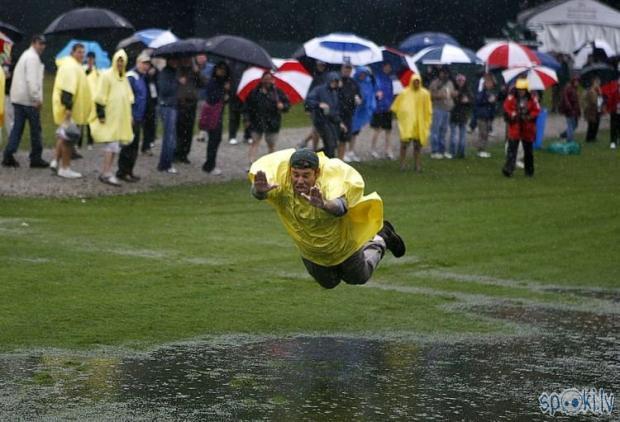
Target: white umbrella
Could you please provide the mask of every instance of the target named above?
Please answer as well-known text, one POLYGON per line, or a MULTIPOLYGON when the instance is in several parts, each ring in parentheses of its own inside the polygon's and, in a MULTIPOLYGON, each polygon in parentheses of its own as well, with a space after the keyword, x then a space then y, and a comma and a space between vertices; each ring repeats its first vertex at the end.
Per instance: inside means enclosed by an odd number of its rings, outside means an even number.
POLYGON ((502 76, 507 83, 518 77, 519 75, 526 74, 530 90, 540 90, 542 91, 551 86, 557 84, 558 80, 556 73, 553 69, 542 66, 536 66, 532 67, 520 67, 508 69, 502 72, 502 76))
POLYGON ((158 36, 151 41, 148 45, 149 48, 155 49, 168 44, 178 41, 178 37, 168 30, 164 31, 158 36))
POLYGON ((335 33, 311 39, 304 44, 304 49, 307 56, 331 64, 338 64, 349 63, 356 66, 379 62, 383 60, 381 49, 373 42, 357 36, 353 34, 341 33, 335 33))
POLYGON ((446 65, 455 63, 468 64, 482 64, 482 60, 478 59, 473 51, 457 46, 446 44, 445 45, 428 47, 420 51, 413 56, 413 62, 421 62, 424 64, 446 64, 446 65))

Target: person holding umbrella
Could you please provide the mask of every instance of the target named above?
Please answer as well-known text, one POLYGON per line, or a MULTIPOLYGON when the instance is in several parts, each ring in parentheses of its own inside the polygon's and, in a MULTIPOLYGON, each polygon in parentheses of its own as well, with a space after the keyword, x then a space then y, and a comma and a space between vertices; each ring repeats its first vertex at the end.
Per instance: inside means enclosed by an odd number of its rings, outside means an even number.
POLYGON ((601 115, 604 102, 601 90, 601 82, 599 77, 593 78, 591 87, 587 91, 584 100, 584 117, 587 122, 587 129, 586 142, 595 142, 598 133, 601 115))
POLYGON ((466 136, 466 126, 473 103, 474 97, 470 89, 467 84, 466 76, 459 73, 456 77, 456 87, 455 106, 452 111, 450 117, 450 146, 449 151, 452 156, 456 158, 465 158, 466 136))
MULTIPOLYGON (((86 55, 86 60, 85 71, 91 92, 93 95, 96 91, 100 74, 101 73, 96 66, 96 55, 93 51, 89 51, 86 55)), ((93 140, 89 125, 87 125, 83 128, 86 133, 88 149, 92 150, 93 140)), ((84 134, 83 132, 78 142, 78 147, 81 148, 84 134)))
MULTIPOLYGON (((84 58, 85 48, 83 44, 77 42, 72 48, 70 56, 62 60, 56 74, 53 91, 52 103, 54 122, 63 129, 67 129, 73 123, 77 125, 84 125, 88 124, 92 108, 92 95, 82 63, 84 58)), ((57 170, 58 176, 66 178, 79 178, 83 175, 70 169, 70 165, 73 149, 72 137, 63 135, 66 130, 58 130, 57 140, 54 158, 50 164, 51 169, 57 170)))
POLYGON ((205 104, 201 112, 200 125, 202 129, 206 129, 208 134, 208 140, 206 160, 202 167, 203 171, 216 176, 222 175, 222 171, 216 166, 217 154, 222 139, 223 125, 223 106, 229 101, 231 87, 230 68, 224 61, 220 61, 215 66, 212 76, 207 85, 207 96, 205 104))
POLYGON ((575 142, 575 136, 574 138, 575 131, 578 125, 578 121, 581 115, 581 110, 578 95, 578 89, 579 79, 575 74, 566 86, 562 95, 562 99, 560 103, 559 110, 566 118, 566 142, 575 142))
POLYGON ((607 84, 602 89, 603 93, 606 98, 606 107, 607 111, 610 115, 610 147, 612 150, 616 149, 620 136, 620 76, 617 80, 607 84))
POLYGON ((9 137, 9 141, 4 151, 2 165, 6 167, 20 167, 13 155, 18 149, 26 122, 29 122, 31 141, 30 168, 49 168, 49 163, 42 159, 43 146, 41 136, 41 123, 40 112, 43 101, 43 81, 44 67, 40 57, 46 46, 46 38, 41 35, 35 35, 32 39, 30 48, 25 51, 19 59, 14 69, 10 93, 11 102, 14 108, 15 120, 9 137))
POLYGON ((353 117, 357 106, 362 103, 362 99, 359 86, 357 82, 352 76, 353 68, 350 63, 344 63, 341 68, 341 80, 339 92, 339 98, 341 110, 342 123, 347 128, 340 131, 338 150, 338 158, 348 161, 360 161, 359 157, 356 156, 352 148, 351 143, 353 136, 352 129, 353 117), (347 154, 347 144, 349 144, 349 151, 347 154))
POLYGON ((264 136, 267 144, 269 153, 274 152, 281 125, 281 115, 290 109, 290 103, 285 93, 274 85, 274 78, 270 71, 265 71, 262 76, 260 85, 253 90, 248 97, 245 103, 245 111, 248 117, 253 141, 249 149, 249 159, 250 165, 255 161, 261 140, 264 136))
POLYGON ((342 123, 341 106, 339 91, 341 78, 337 72, 330 72, 327 76, 325 83, 314 88, 308 95, 305 102, 307 109, 311 112, 314 119, 313 123, 318 133, 323 140, 325 154, 330 158, 336 157, 336 150, 340 132, 350 130, 342 123))
POLYGON ((166 172, 170 174, 177 174, 178 172, 173 166, 174 153, 176 148, 177 100, 177 94, 179 82, 177 78, 178 57, 169 57, 166 62, 166 66, 158 73, 157 80, 157 86, 159 105, 163 127, 163 135, 162 144, 159 162, 157 167, 159 171, 166 172))
POLYGON ((515 86, 504 102, 503 107, 508 125, 508 145, 505 164, 502 170, 503 175, 510 178, 514 172, 519 144, 522 143, 524 154, 525 175, 531 178, 534 174, 534 167, 533 144, 536 138, 536 120, 540 112, 540 106, 536 95, 530 93, 528 79, 521 78, 516 81, 515 86))
MULTIPOLYGON (((90 122, 91 132, 95 142, 103 144, 104 155, 101 174, 98 179, 103 183, 117 187, 122 186, 112 170, 116 156, 120 151, 120 145, 127 145, 132 142, 134 135, 132 128, 132 105, 134 101, 134 95, 126 74, 127 54, 121 49, 114 54, 112 61, 112 66, 101 75, 94 99, 96 110, 96 119, 90 122)), ((128 173, 125 167, 122 173, 128 173)))
POLYGON ((433 104, 433 119, 431 131, 431 135, 432 139, 431 144, 432 151, 431 158, 437 159, 446 158, 452 158, 452 155, 445 149, 445 141, 446 135, 449 125, 450 113, 454 107, 454 99, 456 92, 453 84, 450 78, 450 74, 448 68, 444 66, 439 69, 438 77, 433 80, 429 87, 433 104))

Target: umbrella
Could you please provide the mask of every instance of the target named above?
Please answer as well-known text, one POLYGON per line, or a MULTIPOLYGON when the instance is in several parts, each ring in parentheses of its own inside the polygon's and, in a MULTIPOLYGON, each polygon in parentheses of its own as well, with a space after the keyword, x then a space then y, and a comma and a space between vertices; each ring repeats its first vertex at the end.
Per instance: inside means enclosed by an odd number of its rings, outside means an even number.
POLYGON ((307 56, 327 63, 336 64, 350 63, 355 66, 368 64, 382 61, 383 56, 380 48, 373 42, 349 33, 333 33, 325 36, 314 38, 304 43, 304 50, 307 56))
POLYGON ((206 40, 201 38, 191 38, 187 39, 181 40, 164 45, 154 50, 152 56, 155 57, 176 57, 193 56, 197 54, 206 53, 207 48, 206 45, 206 40))
POLYGON ((19 29, 14 26, 4 22, 0 21, 0 32, 4 33, 12 42, 19 42, 23 39, 23 34, 19 29))
POLYGON ((275 68, 270 56, 264 48, 252 41, 242 37, 227 35, 218 35, 206 40, 206 52, 243 63, 269 69, 275 68))
POLYGON ((428 47, 418 52, 412 59, 415 62, 421 62, 424 64, 451 64, 455 63, 474 64, 482 65, 483 63, 472 50, 449 44, 445 44, 442 46, 428 47))
POLYGON ((534 52, 541 64, 541 65, 552 69, 556 71, 560 70, 561 69, 561 65, 556 58, 549 54, 535 50, 534 51, 534 52))
POLYGON ((486 63, 490 67, 510 68, 513 67, 531 67, 535 65, 540 65, 540 61, 534 52, 527 47, 521 45, 513 42, 500 41, 488 43, 475 54, 486 63))
POLYGON ((140 49, 147 48, 158 48, 176 41, 178 41, 178 37, 168 30, 158 29, 145 29, 147 30, 138 31, 131 36, 120 41, 117 46, 117 49, 125 48, 132 48, 136 47, 140 49))
POLYGON ((528 81, 530 90, 538 90, 542 91, 551 86, 557 84, 558 80, 556 73, 553 69, 543 66, 535 66, 530 68, 520 67, 508 69, 502 72, 502 76, 507 84, 513 80, 520 76, 526 76, 528 81))
POLYGON ((45 35, 52 34, 81 34, 95 30, 120 30, 135 31, 134 27, 123 17, 107 9, 95 8, 78 8, 61 15, 54 20, 44 31, 45 35))
MULTIPOLYGON (((273 74, 276 87, 280 88, 287 96, 291 104, 296 104, 302 102, 305 98, 312 82, 312 77, 299 61, 291 59, 273 59, 274 64, 277 66, 277 71, 273 74)), ((238 97, 244 102, 250 93, 259 83, 262 76, 266 69, 255 67, 250 67, 242 75, 237 91, 238 97)))
POLYGON ((594 56, 595 61, 603 61, 615 55, 613 48, 604 40, 597 39, 586 43, 576 50, 574 52, 574 68, 579 69, 587 65, 589 55, 590 56, 594 56))
POLYGON ((580 81, 583 86, 587 89, 591 84, 593 79, 597 77, 601 80, 601 84, 603 85, 617 79, 618 77, 618 71, 611 66, 604 63, 595 63, 581 69, 580 74, 580 81))
POLYGON ((72 39, 55 57, 57 63, 61 59, 70 55, 73 44, 80 43, 84 45, 86 53, 92 52, 95 53, 95 64, 98 69, 105 69, 111 67, 111 61, 109 56, 107 52, 101 47, 99 43, 92 41, 88 41, 72 39))
POLYGON ((439 32, 424 32, 420 33, 414 34, 404 40, 399 46, 400 50, 410 54, 415 54, 425 48, 432 46, 438 46, 446 44, 452 44, 450 45, 460 46, 459 42, 451 36, 447 34, 439 32))

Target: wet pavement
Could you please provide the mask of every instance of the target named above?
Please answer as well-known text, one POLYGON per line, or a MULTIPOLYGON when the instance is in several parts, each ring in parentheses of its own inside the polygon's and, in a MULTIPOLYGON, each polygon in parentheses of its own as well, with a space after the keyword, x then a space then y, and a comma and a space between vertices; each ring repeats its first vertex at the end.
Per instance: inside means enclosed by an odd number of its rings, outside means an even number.
MULTIPOLYGON (((207 341, 177 344, 142 353, 119 351, 78 353, 43 351, 0 355, 0 420, 32 419, 115 420, 384 420, 456 421, 552 420, 539 409, 538 395, 571 388, 604 388, 607 392, 620 393, 620 318, 618 313, 600 314, 504 304, 479 306, 471 310, 485 317, 497 318, 529 327, 529 335, 480 337, 462 336, 440 338, 406 337, 321 337, 303 336, 282 338, 222 337, 207 341)), ((554 420, 620 420, 620 413, 617 405, 610 417, 556 416, 554 420)))

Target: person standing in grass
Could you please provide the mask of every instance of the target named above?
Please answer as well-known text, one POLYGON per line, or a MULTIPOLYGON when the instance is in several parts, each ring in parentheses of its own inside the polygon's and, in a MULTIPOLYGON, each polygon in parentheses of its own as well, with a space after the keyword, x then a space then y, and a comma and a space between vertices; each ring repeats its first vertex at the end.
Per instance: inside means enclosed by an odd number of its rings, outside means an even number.
POLYGON ((383 204, 381 198, 375 193, 364 195, 364 180, 355 169, 338 159, 332 159, 307 149, 288 149, 264 156, 253 164, 248 176, 252 184, 252 193, 255 198, 269 202, 275 209, 282 223, 301 253, 302 260, 309 274, 324 288, 332 289, 342 282, 357 285, 366 283, 371 277, 387 249, 396 257, 404 256, 406 249, 405 244, 389 222, 383 220, 383 204))
POLYGON ((423 146, 427 145, 434 112, 429 91, 422 86, 422 81, 420 75, 414 74, 411 78, 409 86, 400 94, 396 98, 391 109, 395 113, 397 118, 401 141, 400 152, 400 167, 401 171, 406 170, 406 156, 407 150, 412 143, 413 145, 414 168, 416 172, 422 172, 421 159, 421 150, 423 146))
MULTIPOLYGON (((92 111, 92 95, 82 63, 85 52, 84 44, 75 43, 72 48, 70 56, 62 59, 56 74, 53 91, 52 105, 55 124, 67 128, 73 123, 77 125, 87 125, 92 111)), ((70 165, 73 149, 71 137, 58 135, 54 157, 49 167, 57 171, 58 176, 66 178, 79 178, 83 175, 70 169, 70 165)))
POLYGON ((342 123, 347 129, 340 130, 338 142, 338 158, 347 162, 354 161, 360 162, 360 158, 356 156, 351 148, 350 143, 352 139, 352 129, 353 117, 357 106, 361 104, 362 100, 358 83, 352 76, 353 68, 350 63, 344 63, 341 67, 341 74, 340 72, 341 81, 339 91, 340 112, 342 123), (347 143, 351 152, 347 154, 347 143))
POLYGON ((177 71, 179 59, 175 57, 171 57, 166 60, 166 65, 157 76, 157 88, 159 104, 159 108, 161 116, 163 129, 163 136, 159 162, 157 168, 160 172, 165 172, 169 174, 177 174, 178 172, 173 165, 174 155, 177 141, 176 136, 177 114, 177 94, 179 83, 177 76, 177 71))
POLYGON ((507 157, 502 172, 506 177, 511 177, 514 172, 519 144, 522 143, 524 154, 525 175, 531 178, 534 174, 534 166, 533 145, 536 138, 536 120, 540 112, 540 106, 536 95, 529 92, 529 84, 527 79, 518 79, 515 84, 515 88, 504 102, 503 106, 508 125, 508 140, 507 157))
POLYGON ((473 103, 474 98, 472 93, 468 86, 466 76, 459 73, 456 77, 456 95, 454 99, 455 105, 450 116, 450 144, 449 151, 452 156, 456 158, 465 158, 466 138, 466 126, 473 103))
POLYGON ((356 108, 352 123, 352 137, 349 143, 349 152, 355 158, 359 158, 355 152, 355 147, 358 135, 362 130, 371 120, 376 107, 375 86, 371 70, 368 66, 356 67, 355 78, 360 88, 362 103, 356 108))
POLYGON ((96 108, 96 119, 90 123, 91 132, 96 143, 102 143, 104 152, 102 168, 99 180, 103 183, 118 187, 120 183, 112 169, 116 156, 120 151, 120 144, 127 145, 133 140, 134 136, 132 129, 132 104, 134 100, 134 95, 126 74, 127 54, 121 49, 114 54, 112 61, 112 66, 101 75, 94 100, 96 108))
POLYGON ((438 159, 447 158, 451 160, 452 156, 445 148, 446 135, 450 124, 450 114, 454 106, 454 97, 456 93, 454 85, 450 79, 450 73, 447 67, 443 66, 439 70, 438 76, 430 84, 429 89, 431 96, 433 108, 433 120, 431 130, 431 150, 432 148, 431 158, 438 159))
POLYGON ((617 80, 605 85, 602 90, 606 100, 606 107, 607 111, 610 115, 610 149, 617 149, 617 144, 620 139, 620 76, 617 80))
POLYGON ((570 81, 566 86, 563 92, 561 101, 559 107, 560 112, 565 116, 566 122, 566 142, 575 142, 575 131, 578 125, 578 121, 581 115, 581 110, 577 91, 579 80, 577 76, 573 76, 570 81))
POLYGON ((341 76, 336 72, 329 72, 325 83, 314 88, 309 93, 305 102, 307 109, 311 111, 313 118, 313 124, 323 141, 324 149, 326 155, 331 158, 336 156, 339 137, 341 131, 345 132, 349 130, 343 122, 342 119, 340 94, 339 93, 341 76))
POLYGON ((394 160, 391 144, 392 121, 393 115, 391 107, 394 100, 393 83, 391 76, 392 70, 392 66, 389 62, 385 62, 382 67, 382 71, 375 75, 376 92, 375 90, 376 108, 371 118, 370 126, 374 131, 371 142, 371 156, 376 159, 385 157, 390 160, 394 160), (382 155, 377 149, 377 142, 381 132, 383 132, 385 141, 382 155))
POLYGON ((476 118, 479 134, 478 144, 477 147, 478 151, 477 155, 481 158, 490 158, 491 154, 487 150, 488 140, 492 125, 496 112, 496 107, 498 100, 498 94, 495 79, 492 74, 488 73, 483 76, 483 84, 482 88, 478 93, 476 98, 475 109, 476 118))
POLYGON ((586 142, 595 142, 597 137, 604 100, 601 91, 601 82, 599 77, 593 78, 591 87, 587 91, 584 100, 584 117, 587 122, 587 129, 586 142))
POLYGON ((213 74, 206 87, 207 93, 207 97, 201 115, 201 129, 207 129, 208 137, 206 160, 201 169, 211 175, 218 176, 222 175, 222 171, 217 165, 217 154, 222 139, 223 127, 223 107, 230 100, 231 84, 231 72, 229 66, 223 61, 219 61, 213 69, 213 74))
POLYGON ((256 159, 261 139, 264 137, 267 144, 269 153, 274 152, 278 136, 281 126, 282 113, 287 112, 290 108, 290 103, 288 98, 284 92, 275 86, 273 76, 270 71, 265 71, 262 76, 260 84, 250 93, 245 103, 245 113, 247 114, 253 141, 249 148, 249 161, 251 165, 256 159))

